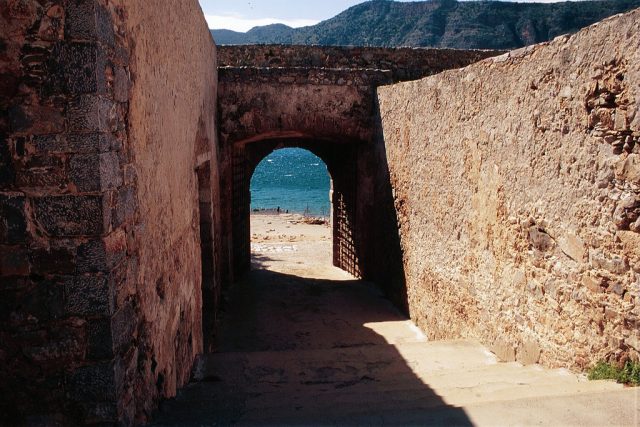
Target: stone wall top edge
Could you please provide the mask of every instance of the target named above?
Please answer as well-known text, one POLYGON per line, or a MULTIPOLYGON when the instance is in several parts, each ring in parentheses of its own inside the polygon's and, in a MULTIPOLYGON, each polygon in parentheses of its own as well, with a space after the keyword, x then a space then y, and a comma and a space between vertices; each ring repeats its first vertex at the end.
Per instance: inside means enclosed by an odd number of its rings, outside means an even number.
POLYGON ((389 70, 361 69, 340 69, 318 68, 278 68, 256 67, 224 67, 219 69, 218 79, 219 83, 228 84, 239 83, 243 85, 251 84, 266 85, 264 84, 301 85, 363 86, 389 84, 396 80, 393 71, 389 70))
POLYGON ((236 50, 254 48, 279 48, 302 50, 324 50, 328 51, 332 50, 355 51, 353 50, 372 51, 386 51, 390 52, 405 51, 436 52, 506 52, 506 50, 484 49, 467 49, 449 48, 427 47, 413 47, 409 46, 389 47, 364 46, 350 45, 341 45, 333 46, 312 44, 308 45, 284 44, 216 44, 219 50, 236 50))
MULTIPOLYGON (((444 75, 451 75, 463 76, 476 71, 495 69, 508 70, 520 66, 529 61, 534 61, 536 53, 561 51, 567 49, 578 49, 581 43, 585 43, 584 38, 593 37, 593 32, 607 32, 614 28, 616 32, 626 31, 639 22, 640 16, 640 8, 628 12, 612 16, 582 29, 576 33, 560 35, 551 40, 504 52, 498 55, 486 57, 475 62, 462 67, 449 69, 431 76, 424 76, 420 81, 429 81, 434 78, 440 78, 444 75)), ((378 90, 396 90, 404 85, 416 83, 415 81, 411 82, 403 81, 378 90)))
POLYGON ((378 73, 387 74, 393 71, 389 69, 371 68, 344 68, 322 67, 275 67, 253 66, 221 66, 217 69, 222 73, 226 72, 249 73, 253 72, 258 73, 282 73, 293 72, 297 73, 304 72, 329 72, 337 74, 344 73, 350 74, 353 73, 360 73, 364 72, 369 73, 378 73))
POLYGON ((428 68, 449 68, 487 57, 501 54, 507 51, 485 50, 471 50, 428 48, 413 48, 407 47, 397 48, 370 47, 275 45, 235 45, 231 46, 219 46, 217 53, 219 66, 250 66, 274 68, 278 67, 355 68, 391 69, 404 67, 413 69, 428 68))

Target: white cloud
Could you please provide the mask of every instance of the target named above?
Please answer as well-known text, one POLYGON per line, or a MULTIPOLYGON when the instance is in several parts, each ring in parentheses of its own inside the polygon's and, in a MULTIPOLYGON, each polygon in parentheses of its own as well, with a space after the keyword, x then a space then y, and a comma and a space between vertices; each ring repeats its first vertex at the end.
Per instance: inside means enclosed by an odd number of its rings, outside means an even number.
POLYGON ((216 29, 227 29, 240 32, 246 32, 252 28, 257 26, 261 26, 278 23, 284 24, 294 28, 318 24, 319 20, 301 19, 289 19, 267 18, 246 18, 240 15, 209 15, 205 15, 209 28, 216 29))

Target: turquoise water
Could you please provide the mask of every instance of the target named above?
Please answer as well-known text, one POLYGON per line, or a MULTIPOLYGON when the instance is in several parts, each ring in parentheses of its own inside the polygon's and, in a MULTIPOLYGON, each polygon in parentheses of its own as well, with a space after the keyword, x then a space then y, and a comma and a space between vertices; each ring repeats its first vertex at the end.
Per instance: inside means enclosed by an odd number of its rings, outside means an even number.
POLYGON ((275 151, 265 158, 257 167, 251 180, 251 209, 256 210, 280 208, 282 212, 308 213, 312 215, 329 215, 330 203, 329 199, 330 179, 326 166, 322 160, 307 150, 294 148, 288 148, 275 151))

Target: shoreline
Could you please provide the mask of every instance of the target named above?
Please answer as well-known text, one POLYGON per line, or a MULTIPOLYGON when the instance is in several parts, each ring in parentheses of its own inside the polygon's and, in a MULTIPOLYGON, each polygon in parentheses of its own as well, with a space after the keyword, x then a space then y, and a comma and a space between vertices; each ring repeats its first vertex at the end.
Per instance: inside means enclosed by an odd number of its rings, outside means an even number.
POLYGON ((327 222, 331 221, 330 220, 330 215, 326 215, 302 212, 292 211, 281 209, 278 212, 277 208, 271 208, 267 209, 264 208, 260 209, 252 209, 250 212, 250 216, 267 216, 271 215, 276 216, 283 216, 287 215, 292 216, 297 216, 303 218, 323 219, 327 222))
POLYGON ((250 219, 251 243, 261 243, 265 242, 276 243, 280 242, 305 241, 309 242, 316 241, 326 241, 330 240, 331 234, 331 224, 329 220, 324 218, 318 217, 305 216, 301 214, 266 212, 251 212, 250 219))

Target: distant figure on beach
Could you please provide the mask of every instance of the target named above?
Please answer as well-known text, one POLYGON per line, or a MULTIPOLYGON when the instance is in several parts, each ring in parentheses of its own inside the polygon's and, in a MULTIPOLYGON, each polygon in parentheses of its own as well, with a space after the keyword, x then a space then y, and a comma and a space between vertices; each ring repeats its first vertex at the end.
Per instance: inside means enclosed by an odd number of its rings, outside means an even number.
POLYGON ((280 211, 281 211, 279 205, 277 208, 277 212, 279 215, 280 211))

